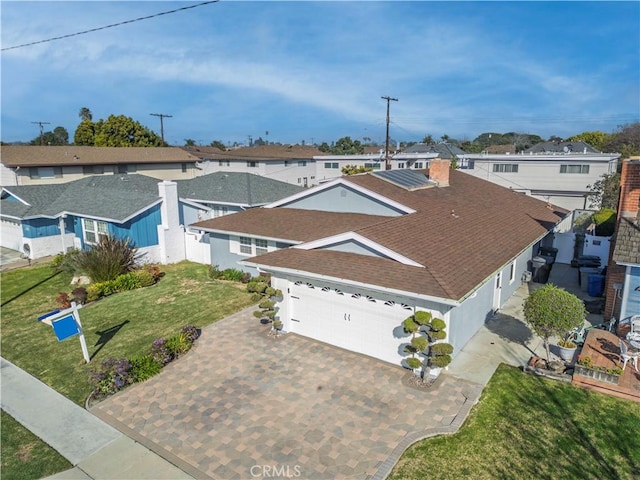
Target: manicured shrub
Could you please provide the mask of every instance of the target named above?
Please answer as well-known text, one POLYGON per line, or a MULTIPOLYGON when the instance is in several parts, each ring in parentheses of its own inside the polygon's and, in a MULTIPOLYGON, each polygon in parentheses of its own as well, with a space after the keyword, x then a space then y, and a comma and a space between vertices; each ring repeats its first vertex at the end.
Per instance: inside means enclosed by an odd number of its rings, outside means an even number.
POLYGON ((432 315, 430 312, 422 311, 417 311, 413 316, 414 322, 420 325, 426 325, 430 323, 432 319, 432 315))
POLYGON ((411 342, 412 347, 414 348, 416 352, 421 352, 425 350, 428 344, 428 340, 427 338, 423 336, 419 336, 412 339, 411 342))
POLYGON ((259 308, 264 309, 270 309, 275 306, 275 302, 272 301, 265 298, 258 304, 259 308))
POLYGON ((155 284, 156 280, 154 276, 149 270, 145 268, 146 269, 139 269, 130 273, 135 276, 141 288, 142 287, 147 287, 155 284))
POLYGON ((90 372, 90 382, 92 383, 94 392, 103 395, 109 395, 115 393, 130 384, 135 380, 131 374, 132 365, 126 358, 118 359, 111 358, 102 361, 100 367, 90 372))
POLYGON ((263 294, 269 286, 267 282, 264 281, 259 278, 260 279, 253 279, 248 283, 247 284, 247 291, 250 293, 256 293, 263 294))
POLYGON ((429 354, 434 356, 449 355, 453 352, 453 346, 448 343, 438 343, 431 345, 429 354))
POLYGON ((130 372, 135 382, 142 382, 160 373, 163 365, 151 355, 148 354, 135 357, 130 360, 132 367, 130 372))
POLYGON ((446 328, 446 324, 443 320, 438 318, 435 318, 431 320, 430 324, 432 329, 435 330, 440 331, 446 328))
POLYGON ((131 290, 138 288, 142 286, 140 281, 137 275, 133 271, 125 274, 120 275, 113 281, 115 286, 116 292, 119 292, 131 290))
POLYGON ((411 357, 406 359, 407 364, 410 368, 415 369, 419 368, 423 365, 419 358, 411 357))
POLYGON ((433 367, 437 367, 441 368, 445 367, 451 363, 452 359, 450 355, 442 355, 440 356, 434 356, 429 358, 429 365, 433 367))
POLYGON ((81 252, 73 259, 76 271, 85 273, 91 278, 93 282, 101 282, 113 280, 118 276, 122 274, 127 273, 135 269, 135 261, 137 250, 128 239, 119 239, 109 236, 102 236, 98 244, 93 246, 89 249, 81 252))
POLYGON ((269 297, 274 296, 276 292, 277 291, 273 288, 269 286, 264 290, 264 294, 269 297))
POLYGON ((86 303, 87 299, 87 289, 84 287, 76 287, 72 292, 73 300, 77 303, 83 305, 86 303))
POLYGON ((86 301, 91 302, 98 300, 102 296, 102 292, 101 285, 99 284, 92 284, 87 287, 87 296, 86 301))

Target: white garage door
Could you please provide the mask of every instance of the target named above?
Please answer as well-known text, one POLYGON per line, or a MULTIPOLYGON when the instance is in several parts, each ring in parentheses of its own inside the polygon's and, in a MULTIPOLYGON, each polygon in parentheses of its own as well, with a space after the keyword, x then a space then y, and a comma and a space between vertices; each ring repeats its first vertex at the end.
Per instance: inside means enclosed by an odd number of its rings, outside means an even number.
POLYGON ((414 312, 410 307, 367 297, 309 284, 295 284, 290 287, 291 316, 290 331, 353 351, 364 354, 398 365, 404 356, 401 352, 401 345, 408 341, 408 337, 403 337, 401 325, 402 321, 414 312))
POLYGON ((0 230, 1 246, 10 249, 21 251, 23 240, 21 223, 16 222, 5 219, 0 220, 0 230))

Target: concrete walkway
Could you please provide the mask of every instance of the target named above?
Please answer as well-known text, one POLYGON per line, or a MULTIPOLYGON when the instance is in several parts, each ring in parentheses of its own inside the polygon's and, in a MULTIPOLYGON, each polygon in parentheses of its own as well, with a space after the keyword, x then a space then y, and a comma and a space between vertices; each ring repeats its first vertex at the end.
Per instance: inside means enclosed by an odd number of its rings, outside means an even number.
POLYGON ((191 477, 170 463, 124 435, 95 416, 5 359, 0 357, 1 385, 1 408, 48 444, 74 465, 73 469, 55 475, 49 478, 62 479, 190 479, 191 477))

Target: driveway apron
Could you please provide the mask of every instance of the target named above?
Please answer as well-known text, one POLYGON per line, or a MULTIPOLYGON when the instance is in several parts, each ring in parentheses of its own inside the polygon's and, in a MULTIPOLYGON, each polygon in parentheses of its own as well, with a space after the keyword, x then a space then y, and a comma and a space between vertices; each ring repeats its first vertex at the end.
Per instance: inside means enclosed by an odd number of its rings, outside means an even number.
POLYGON ((432 388, 420 390, 407 385, 407 370, 289 333, 276 339, 267 335, 268 326, 259 325, 250 308, 205 328, 191 351, 184 357, 168 365, 161 374, 141 384, 135 385, 94 406, 92 412, 148 448, 163 456, 196 478, 232 479, 257 478, 359 479, 384 477, 402 452, 413 441, 431 434, 455 431, 480 393, 482 387, 472 382, 443 374, 432 388))

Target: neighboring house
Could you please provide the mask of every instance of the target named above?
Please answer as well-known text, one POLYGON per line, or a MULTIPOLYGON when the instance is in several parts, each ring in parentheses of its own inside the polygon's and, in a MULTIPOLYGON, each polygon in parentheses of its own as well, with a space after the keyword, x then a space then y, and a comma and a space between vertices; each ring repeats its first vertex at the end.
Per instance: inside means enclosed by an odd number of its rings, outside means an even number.
POLYGON ((198 158, 179 148, 173 147, 111 147, 63 146, 18 146, 9 145, 1 147, 0 186, 33 185, 65 183, 94 175, 105 175, 138 173, 161 180, 189 179, 202 174, 196 167, 198 158))
POLYGON ((59 184, 3 187, 0 203, 1 233, 2 246, 25 252, 24 245, 28 245, 30 258, 38 258, 63 252, 71 248, 85 248, 98 242, 101 234, 130 239, 149 262, 170 263, 186 259, 209 262, 208 243, 204 257, 199 244, 202 239, 184 230, 185 223, 239 211, 268 203, 303 190, 295 186, 249 174, 225 174, 219 173, 176 182, 162 181, 139 174, 94 176, 63 184, 59 184))
POLYGON ((241 172, 250 173, 289 183, 297 186, 306 187, 317 184, 316 177, 316 169, 313 157, 322 153, 313 146, 287 145, 280 145, 272 144, 253 147, 244 147, 223 151, 217 148, 200 146, 194 147, 183 147, 184 150, 200 159, 199 168, 206 174, 217 172, 241 172))
POLYGON ((602 175, 615 173, 620 153, 600 153, 583 142, 544 142, 518 154, 492 154, 486 153, 460 155, 458 164, 459 168, 466 173, 570 210, 588 208, 589 186, 601 179, 602 175))
POLYGON ((632 315, 640 315, 640 156, 624 161, 622 166, 617 228, 612 241, 612 252, 607 270, 605 297, 606 297, 605 312, 605 318, 616 317, 622 322, 627 321, 632 315))
POLYGON ((431 160, 429 172, 410 170, 383 171, 340 178, 275 202, 265 207, 196 223, 189 227, 209 235, 212 262, 221 268, 240 267, 253 273, 263 272, 271 275, 273 286, 284 293, 277 312, 286 330, 399 365, 403 358, 401 345, 409 340, 400 327, 401 322, 417 310, 427 310, 447 323, 447 341, 454 345, 454 356, 521 284, 530 261, 541 245, 550 246, 550 231, 565 217, 566 211, 554 211, 546 203, 451 169, 448 161, 431 160))

